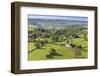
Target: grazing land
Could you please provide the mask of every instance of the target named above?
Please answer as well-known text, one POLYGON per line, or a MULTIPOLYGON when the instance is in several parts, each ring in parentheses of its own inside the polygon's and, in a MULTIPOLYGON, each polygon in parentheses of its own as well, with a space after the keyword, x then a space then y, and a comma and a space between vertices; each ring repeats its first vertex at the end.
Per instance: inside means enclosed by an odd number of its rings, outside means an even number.
MULTIPOLYGON (((40 60, 48 60, 65 59, 83 59, 88 57, 88 28, 87 29, 88 25, 88 21, 84 19, 88 19, 83 17, 83 21, 82 18, 82 16, 78 21, 77 17, 70 18, 70 17, 66 18, 66 19, 62 17, 59 18, 60 19, 57 19, 52 18, 52 20, 49 16, 48 19, 41 19, 41 16, 40 19, 38 19, 34 16, 35 17, 29 17, 28 24, 28 59, 29 61, 40 60), (60 18, 62 18, 61 20, 60 18), (67 19, 69 18, 69 20, 67 19)), ((46 17, 45 15, 44 17, 46 17)))

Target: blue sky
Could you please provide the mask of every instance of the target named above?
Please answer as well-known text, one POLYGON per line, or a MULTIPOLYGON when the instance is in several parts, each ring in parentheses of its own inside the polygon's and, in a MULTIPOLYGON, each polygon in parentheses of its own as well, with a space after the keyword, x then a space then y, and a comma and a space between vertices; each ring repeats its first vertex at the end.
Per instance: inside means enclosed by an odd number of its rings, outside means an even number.
POLYGON ((58 19, 67 20, 71 20, 80 21, 84 21, 88 22, 88 17, 75 16, 53 16, 41 15, 29 15, 28 18, 31 19, 56 19, 60 20, 58 19))

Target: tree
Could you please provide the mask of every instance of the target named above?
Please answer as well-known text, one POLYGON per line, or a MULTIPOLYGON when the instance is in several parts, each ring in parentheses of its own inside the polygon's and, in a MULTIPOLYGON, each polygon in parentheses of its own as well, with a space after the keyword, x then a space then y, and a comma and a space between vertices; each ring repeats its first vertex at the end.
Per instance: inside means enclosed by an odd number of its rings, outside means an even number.
POLYGON ((84 40, 88 41, 86 40, 88 40, 87 35, 88 34, 84 34, 84 40))
POLYGON ((61 36, 59 36, 59 41, 63 41, 63 37, 61 36))
POLYGON ((72 37, 77 38, 79 38, 79 35, 75 34, 73 34, 72 37))
POLYGON ((51 36, 52 41, 56 42, 59 41, 59 36, 54 34, 51 36))
POLYGON ((76 45, 71 43, 70 45, 72 48, 76 47, 76 45))
POLYGON ((39 38, 37 38, 35 44, 36 48, 39 48, 44 45, 42 40, 39 38))
POLYGON ((39 42, 36 42, 35 44, 36 48, 40 48, 41 46, 39 42))
POLYGON ((50 53, 52 55, 53 55, 57 52, 56 51, 54 48, 50 48, 49 54, 50 53))

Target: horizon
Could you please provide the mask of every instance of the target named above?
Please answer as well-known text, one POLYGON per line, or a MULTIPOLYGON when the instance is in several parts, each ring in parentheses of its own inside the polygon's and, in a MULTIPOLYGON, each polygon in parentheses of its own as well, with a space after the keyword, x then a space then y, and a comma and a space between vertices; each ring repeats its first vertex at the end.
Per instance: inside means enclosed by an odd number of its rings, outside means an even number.
POLYGON ((81 21, 88 22, 88 17, 75 16, 55 16, 51 15, 53 16, 49 15, 51 16, 45 15, 30 15, 29 14, 28 19, 45 19, 43 20, 47 19, 45 20, 49 19, 53 20, 51 19, 60 20, 64 20, 77 21, 81 21))

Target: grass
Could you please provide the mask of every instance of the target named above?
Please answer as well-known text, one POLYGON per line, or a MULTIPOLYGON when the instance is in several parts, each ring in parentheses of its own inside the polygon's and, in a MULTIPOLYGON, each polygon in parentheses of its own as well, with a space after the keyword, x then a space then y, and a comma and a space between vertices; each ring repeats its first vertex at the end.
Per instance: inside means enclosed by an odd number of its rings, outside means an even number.
POLYGON ((77 45, 81 45, 82 47, 86 47, 87 45, 87 41, 84 40, 84 38, 75 38, 71 40, 73 41, 72 42, 77 45))
MULTIPOLYGON (((31 42, 28 44, 28 59, 29 61, 38 60, 50 60, 54 59, 52 60, 57 59, 75 59, 75 50, 77 49, 73 48, 67 48, 63 46, 52 44, 47 44, 43 46, 39 49, 35 49, 37 48, 33 45, 35 44, 31 42), (50 48, 54 48, 55 49, 57 53, 61 54, 63 56, 55 56, 52 58, 47 58, 46 56, 49 52, 50 48)), ((87 43, 83 41, 84 42, 80 42, 82 41, 82 38, 78 39, 73 39, 73 43, 77 44, 77 45, 81 43, 82 46, 86 46, 87 43)), ((82 51, 82 56, 79 57, 81 58, 87 58, 87 51, 82 51)))

